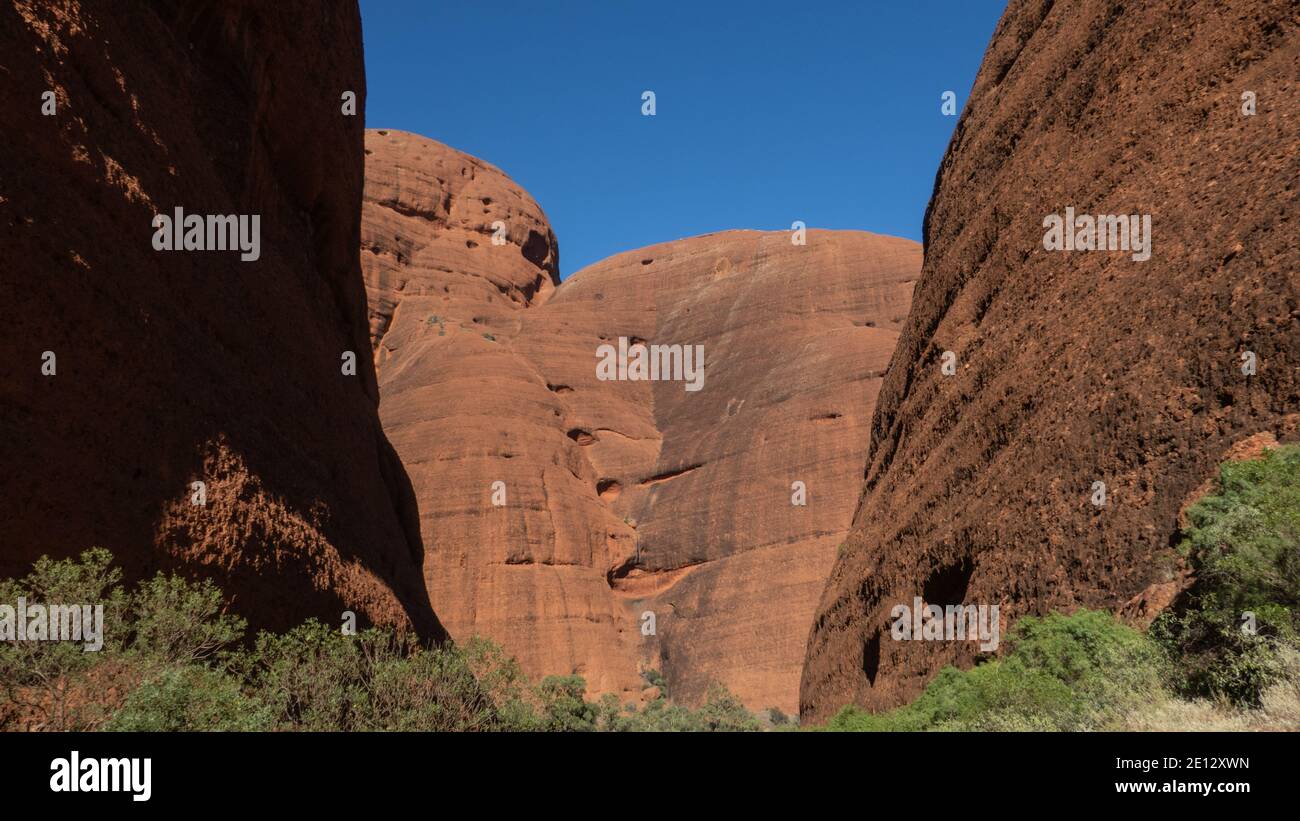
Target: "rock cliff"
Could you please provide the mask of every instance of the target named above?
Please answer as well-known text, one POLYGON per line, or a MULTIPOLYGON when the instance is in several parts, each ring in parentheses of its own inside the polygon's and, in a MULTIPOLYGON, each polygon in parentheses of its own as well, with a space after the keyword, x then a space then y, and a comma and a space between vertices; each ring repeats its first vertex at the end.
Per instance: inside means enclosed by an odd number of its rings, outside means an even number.
POLYGON ((909 302, 920 259, 917 243, 858 232, 808 231, 806 245, 794 245, 788 232, 731 231, 651 246, 603 260, 559 284, 556 240, 537 204, 497 168, 431 140, 400 132, 369 131, 362 250, 381 389, 383 425, 410 472, 419 499, 426 553, 425 576, 433 605, 456 639, 480 634, 501 641, 531 675, 581 673, 594 691, 636 696, 644 669, 661 670, 675 699, 697 703, 716 680, 753 706, 793 709, 811 613, 857 500, 872 405, 909 302), (685 380, 635 381, 598 379, 598 349, 627 345, 703 345, 705 366, 700 390, 686 390, 685 380), (794 505, 800 482, 807 504, 794 505))
POLYGON ((256 627, 283 629, 313 615, 334 624, 347 609, 370 621, 415 628, 431 639, 444 635, 425 594, 420 570, 423 554, 410 482, 378 425, 376 384, 366 331, 366 301, 357 258, 363 171, 364 75, 359 13, 355 2, 27 2, 0 3, 0 88, 5 148, 0 154, 0 286, 0 440, 0 575, 22 575, 37 555, 69 556, 96 545, 111 549, 132 578, 165 569, 214 578, 256 627), (241 262, 239 251, 156 251, 153 218, 178 208, 194 215, 259 215, 259 258, 241 262), (357 116, 344 116, 342 96, 357 95, 357 116), (357 355, 355 374, 343 373, 348 350, 357 355))
POLYGON ((1144 2, 1013 0, 998 25, 937 176, 925 221, 925 266, 875 410, 864 489, 844 556, 837 560, 812 628, 800 694, 804 719, 822 720, 850 702, 881 710, 907 701, 946 663, 972 664, 972 643, 893 641, 889 629, 891 607, 914 601, 1000 605, 1003 627, 1021 615, 1086 606, 1117 609, 1182 577, 1171 543, 1181 508, 1238 442, 1263 433, 1294 438, 1300 401, 1300 254, 1293 227, 1300 166, 1300 117, 1295 102, 1300 32, 1295 3, 1144 2), (1048 215, 1064 216, 1068 207, 1079 215, 1146 215, 1151 219, 1150 259, 1128 251, 1047 251, 1048 215))

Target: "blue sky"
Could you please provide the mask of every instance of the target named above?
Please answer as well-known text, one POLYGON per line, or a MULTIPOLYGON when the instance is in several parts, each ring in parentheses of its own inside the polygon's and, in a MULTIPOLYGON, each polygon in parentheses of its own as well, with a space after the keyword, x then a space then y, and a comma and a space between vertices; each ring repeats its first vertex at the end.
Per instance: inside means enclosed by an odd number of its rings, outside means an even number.
POLYGON ((938 164, 957 119, 940 113, 942 92, 956 91, 958 110, 964 105, 988 41, 1005 5, 1004 0, 785 2, 585 0, 444 2, 425 0, 361 0, 367 75, 367 127, 408 130, 431 137, 501 167, 541 204, 558 238, 563 276, 614 253, 729 227, 787 231, 795 219, 815 228, 860 229, 920 240, 921 223, 938 164), (656 116, 641 116, 644 90, 656 92, 656 116))

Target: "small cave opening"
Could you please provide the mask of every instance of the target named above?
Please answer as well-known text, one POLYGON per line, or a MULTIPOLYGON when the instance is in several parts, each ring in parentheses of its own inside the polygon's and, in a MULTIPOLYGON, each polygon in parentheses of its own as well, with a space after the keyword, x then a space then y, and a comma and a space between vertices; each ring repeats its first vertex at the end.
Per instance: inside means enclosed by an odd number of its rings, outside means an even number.
POLYGON ((548 239, 531 228, 521 250, 522 255, 530 262, 538 268, 543 268, 551 250, 548 239))
POLYGON ((621 495, 622 489, 621 483, 615 479, 609 478, 598 480, 596 487, 598 497, 604 500, 609 501, 616 499, 621 495))
POLYGON ((969 556, 960 561, 935 570, 925 582, 922 593, 924 602, 937 605, 963 604, 974 568, 969 556))
POLYGON ((593 433, 589 430, 578 428, 567 430, 566 436, 580 445, 590 445, 597 441, 593 433))
POLYGON ((873 687, 878 673, 880 660, 880 647, 881 635, 878 630, 863 646, 862 661, 862 670, 873 687))

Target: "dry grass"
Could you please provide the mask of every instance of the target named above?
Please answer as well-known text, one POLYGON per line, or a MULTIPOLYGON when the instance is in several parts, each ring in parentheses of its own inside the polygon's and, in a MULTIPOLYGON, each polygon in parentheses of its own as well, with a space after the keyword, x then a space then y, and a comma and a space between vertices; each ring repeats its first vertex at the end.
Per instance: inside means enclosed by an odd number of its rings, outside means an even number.
POLYGON ((1300 731, 1300 654, 1294 650, 1284 650, 1282 655, 1286 671, 1283 679, 1266 691, 1260 709, 1240 710, 1228 705, 1202 700, 1188 701, 1170 699, 1128 715, 1119 729, 1130 731, 1157 732, 1189 731, 1204 732, 1300 731))

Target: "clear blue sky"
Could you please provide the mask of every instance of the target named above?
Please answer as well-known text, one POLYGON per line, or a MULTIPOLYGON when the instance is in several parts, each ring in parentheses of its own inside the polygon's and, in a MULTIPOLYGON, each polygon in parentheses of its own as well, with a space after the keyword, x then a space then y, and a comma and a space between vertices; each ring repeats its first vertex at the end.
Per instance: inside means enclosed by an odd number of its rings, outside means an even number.
POLYGON ((716 230, 739 228, 788 230, 794 219, 816 228, 859 229, 917 239, 937 167, 958 118, 941 115, 941 94, 952 89, 963 107, 987 43, 1005 5, 1004 0, 785 2, 722 0, 584 0, 445 2, 438 0, 361 0, 367 74, 367 127, 408 130, 431 137, 501 167, 541 204, 558 238, 563 276, 617 252, 716 230), (644 90, 657 93, 657 116, 640 115, 644 90))

